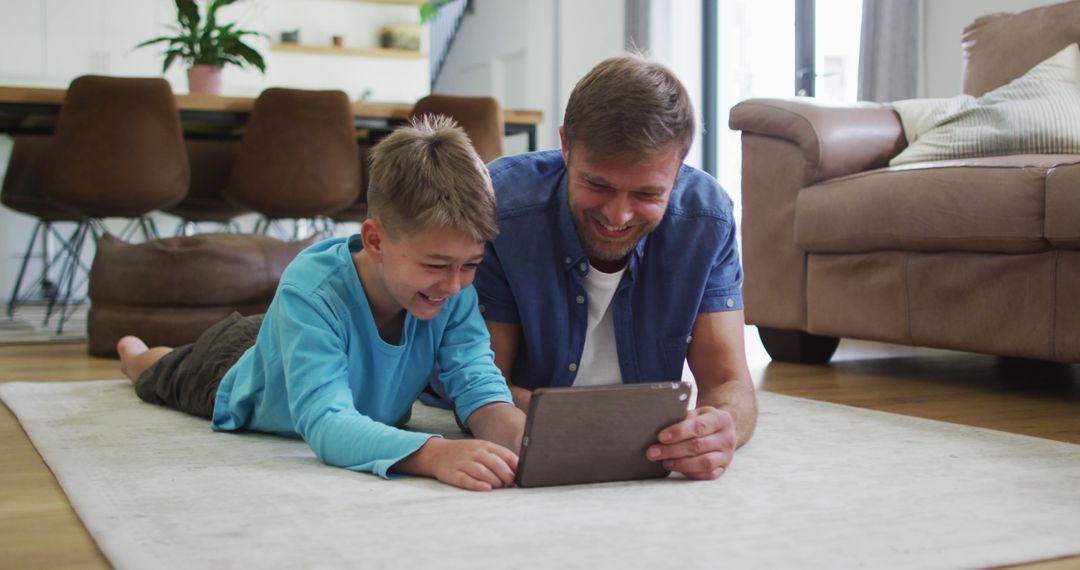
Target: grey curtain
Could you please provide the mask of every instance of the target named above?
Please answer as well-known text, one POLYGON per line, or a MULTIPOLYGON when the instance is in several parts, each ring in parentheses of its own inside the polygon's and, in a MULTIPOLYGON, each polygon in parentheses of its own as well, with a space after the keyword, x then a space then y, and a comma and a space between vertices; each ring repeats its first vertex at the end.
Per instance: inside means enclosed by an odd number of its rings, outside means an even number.
POLYGON ((859 71, 858 98, 862 100, 884 102, 914 98, 919 94, 919 71, 922 49, 920 38, 921 16, 921 0, 863 0, 859 71))

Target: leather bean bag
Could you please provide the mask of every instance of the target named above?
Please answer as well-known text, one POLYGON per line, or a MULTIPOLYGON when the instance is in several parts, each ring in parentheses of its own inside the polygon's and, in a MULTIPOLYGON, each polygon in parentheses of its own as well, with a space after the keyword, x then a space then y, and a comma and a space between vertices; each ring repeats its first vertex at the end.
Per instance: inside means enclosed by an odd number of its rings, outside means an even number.
POLYGON ((207 328, 234 311, 246 315, 264 312, 272 299, 283 270, 299 252, 319 239, 318 235, 304 240, 287 242, 264 236, 251 234, 204 234, 155 240, 131 245, 107 233, 99 240, 90 273, 89 294, 91 305, 88 315, 88 351, 91 355, 106 356, 115 355, 115 344, 124 335, 140 336, 149 346, 177 346, 193 342, 207 328))

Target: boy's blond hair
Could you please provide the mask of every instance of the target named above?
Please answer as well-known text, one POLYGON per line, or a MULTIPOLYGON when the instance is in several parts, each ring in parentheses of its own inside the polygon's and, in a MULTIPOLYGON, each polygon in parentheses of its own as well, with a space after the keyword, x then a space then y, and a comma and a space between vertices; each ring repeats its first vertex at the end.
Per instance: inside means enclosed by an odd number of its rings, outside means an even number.
POLYGON ((688 92, 672 71, 660 63, 649 61, 638 53, 603 60, 577 83, 569 98, 564 116, 563 127, 571 152, 575 142, 582 141, 587 145, 590 156, 600 160, 619 157, 638 157, 675 147, 679 148, 683 160, 688 153, 695 134, 695 121, 693 105, 688 92))
POLYGON ((451 118, 441 115, 424 115, 399 128, 371 149, 368 206, 370 216, 378 219, 392 236, 411 235, 433 228, 445 228, 465 232, 478 242, 490 241, 497 233, 495 196, 488 171, 463 130, 451 118))

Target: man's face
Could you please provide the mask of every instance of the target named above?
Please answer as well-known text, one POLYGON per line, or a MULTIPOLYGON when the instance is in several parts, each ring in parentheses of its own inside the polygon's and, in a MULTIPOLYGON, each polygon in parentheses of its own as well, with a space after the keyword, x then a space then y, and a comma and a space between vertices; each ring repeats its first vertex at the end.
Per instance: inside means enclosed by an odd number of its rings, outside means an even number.
POLYGON ((642 238, 658 226, 664 215, 682 160, 680 149, 674 147, 642 157, 591 160, 585 142, 577 141, 571 151, 561 130, 564 160, 567 164, 569 208, 580 240, 592 264, 602 271, 613 272, 623 267, 628 255, 642 238))
POLYGON ((382 241, 382 275, 384 284, 392 298, 417 319, 426 320, 436 317, 448 299, 473 283, 477 267, 484 253, 484 244, 476 242, 468 233, 449 229, 428 229, 411 236, 403 236, 382 241))

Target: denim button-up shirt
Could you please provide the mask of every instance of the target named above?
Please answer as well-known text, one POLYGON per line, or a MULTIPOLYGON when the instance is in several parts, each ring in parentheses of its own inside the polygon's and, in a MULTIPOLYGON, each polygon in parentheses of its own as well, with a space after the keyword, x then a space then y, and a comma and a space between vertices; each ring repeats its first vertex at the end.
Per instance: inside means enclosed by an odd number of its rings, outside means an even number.
MULTIPOLYGON (((499 235, 488 245, 475 281, 482 313, 486 320, 520 324, 523 335, 509 376, 514 384, 529 388, 572 386, 583 350, 588 316, 588 304, 576 302, 579 296, 587 297, 582 279, 591 268, 571 218, 567 195, 567 174, 560 150, 508 156, 489 165, 498 205, 499 235)), ((658 227, 639 242, 630 255, 627 268, 612 300, 615 336, 621 375, 625 383, 679 380, 698 313, 741 310, 741 274, 731 200, 713 177, 683 164, 676 179, 666 213, 658 227)))

